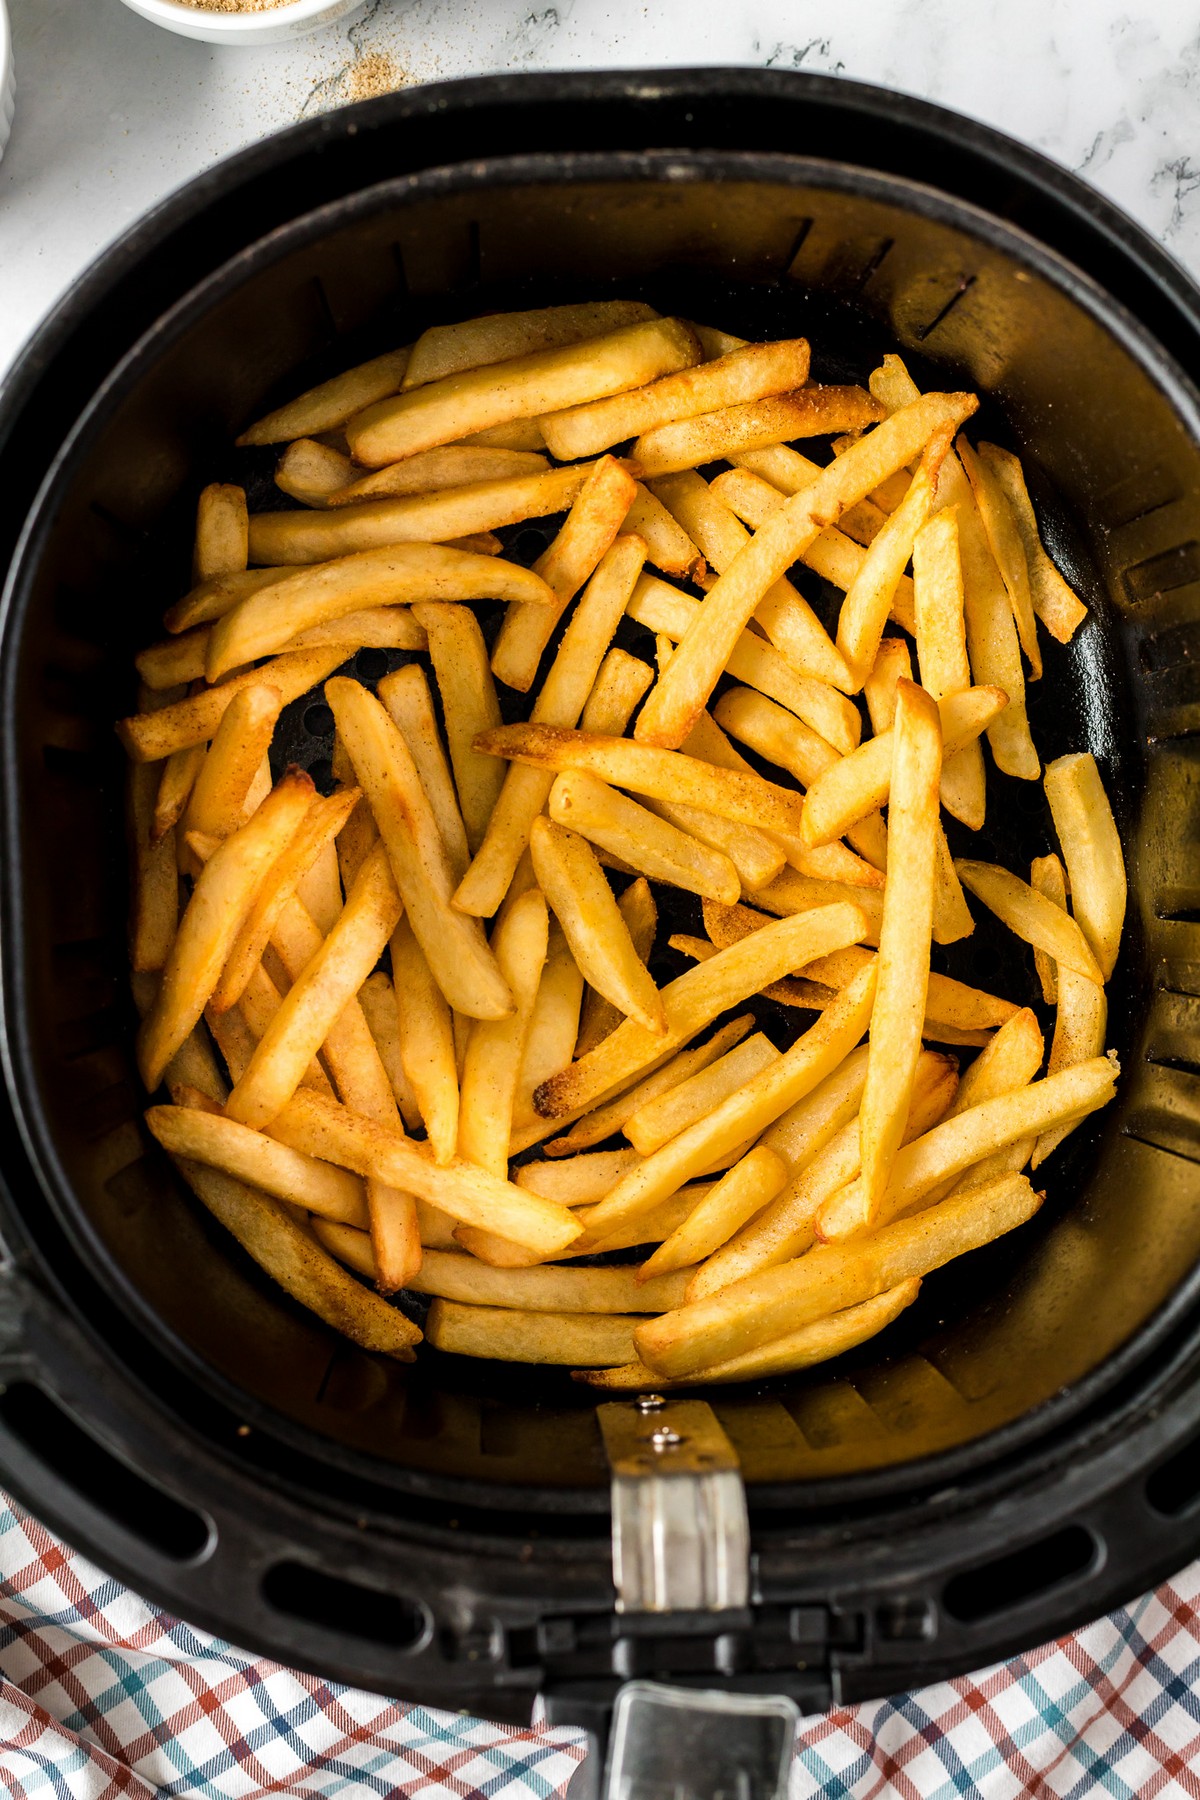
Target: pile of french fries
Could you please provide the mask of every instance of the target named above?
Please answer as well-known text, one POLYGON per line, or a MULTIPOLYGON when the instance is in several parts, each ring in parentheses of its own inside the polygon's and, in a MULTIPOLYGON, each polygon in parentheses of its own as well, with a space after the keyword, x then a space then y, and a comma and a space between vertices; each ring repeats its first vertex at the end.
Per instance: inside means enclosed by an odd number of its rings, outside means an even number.
POLYGON ((983 829, 988 799, 983 739, 1006 774, 1044 777, 1026 716, 1025 681, 1041 674, 1038 626, 1065 643, 1087 615, 1045 551, 1018 458, 962 433, 978 404, 968 392, 919 392, 898 356, 886 356, 866 388, 815 385, 805 339, 753 344, 630 302, 587 303, 446 325, 300 396, 248 429, 242 444, 281 445, 277 486, 298 505, 249 516, 244 490, 214 484, 201 495, 192 586, 139 657, 140 710, 117 727, 130 756, 134 992, 149 1126, 200 1199, 282 1287, 358 1344, 406 1360, 422 1335, 400 1292, 431 1297, 424 1335, 438 1349, 473 1356, 566 1366, 600 1389, 730 1382, 797 1370, 864 1342, 914 1301, 923 1276, 1030 1219, 1042 1198, 1025 1174, 1114 1094, 1104 989, 1119 949, 1126 894, 1120 839, 1091 755, 1063 755, 1044 772, 1057 849, 1035 856, 1028 877, 984 860, 953 859, 942 811, 970 832, 983 829), (973 930, 968 894, 1032 949, 1042 997, 1056 1011, 1045 1073, 1043 1035, 1028 999, 998 996, 931 970, 931 951, 973 930), (336 724, 332 792, 268 761, 283 707, 316 689, 336 724), (691 960, 660 987, 649 968, 667 887, 692 895, 702 932, 669 943, 691 960), (508 560, 497 532, 566 514, 532 568, 508 560), (364 646, 411 653, 372 689, 337 673, 364 646), (788 572, 810 570, 843 594, 828 630, 788 572), (796 1020, 777 1044, 747 1003, 766 994, 796 1020), (496 684, 532 697, 525 723, 503 724, 496 684), (475 607, 504 608, 490 656, 475 607))

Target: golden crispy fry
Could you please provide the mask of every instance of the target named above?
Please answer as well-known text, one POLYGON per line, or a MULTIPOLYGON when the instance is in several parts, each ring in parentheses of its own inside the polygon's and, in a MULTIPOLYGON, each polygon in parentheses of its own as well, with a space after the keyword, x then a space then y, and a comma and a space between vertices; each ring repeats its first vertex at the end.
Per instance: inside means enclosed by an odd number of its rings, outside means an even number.
POLYGON ((381 497, 393 498, 441 492, 464 485, 504 480, 543 473, 549 466, 545 457, 537 452, 493 449, 467 445, 449 445, 415 455, 364 475, 351 463, 342 482, 328 494, 327 503, 335 507, 381 497))
MULTIPOLYGON (((364 861, 380 838, 368 798, 362 795, 346 820, 336 839, 336 852, 342 886, 349 892, 364 861)), ((347 780, 352 783, 354 779, 353 765, 349 763, 347 780)), ((335 741, 335 756, 342 747, 340 738, 335 741)))
POLYGON ((211 995, 234 939, 272 862, 284 850, 300 824, 315 791, 309 776, 292 770, 245 825, 223 842, 201 872, 178 929, 156 1001, 143 1023, 138 1042, 138 1067, 148 1091, 156 1089, 170 1060, 197 1023, 211 995))
POLYGON ((179 1170, 195 1194, 252 1257, 289 1295, 347 1338, 370 1351, 389 1355, 400 1361, 413 1361, 412 1345, 420 1341, 421 1331, 401 1313, 344 1272, 286 1208, 229 1176, 183 1159, 179 1170))
POLYGON ((239 690, 250 685, 268 685, 278 690, 285 706, 327 677, 345 658, 344 646, 295 652, 274 658, 271 662, 154 712, 139 714, 120 721, 115 729, 130 758, 138 762, 155 761, 209 742, 215 735, 226 708, 239 690))
MULTIPOLYGON (((179 824, 206 756, 206 744, 198 743, 187 748, 172 750, 156 768, 159 773, 152 817, 151 843, 156 844, 179 824)), ((177 850, 182 851, 182 832, 176 834, 177 850)))
POLYGON ((1120 839, 1094 756, 1086 752, 1062 756, 1045 769, 1045 790, 1065 861, 1075 915, 1106 980, 1111 976, 1119 951, 1126 904, 1126 877, 1120 839))
MULTIPOLYGON (((469 859, 467 836, 454 782, 442 743, 424 670, 411 663, 380 679, 375 691, 403 736, 442 836, 452 874, 460 880, 469 859)), ((487 675, 486 655, 481 666, 487 675)), ((431 643, 436 629, 431 628, 431 643)), ((465 608, 449 609, 466 612, 465 608)))
MULTIPOLYGON (((988 1155, 1026 1137, 1097 1110, 1112 1099, 1119 1068, 1113 1055, 1097 1057, 1017 1090, 974 1105, 950 1118, 899 1152, 894 1161, 877 1219, 881 1225, 916 1207, 945 1182, 988 1155)), ((852 1183, 824 1205, 818 1220, 818 1234, 829 1242, 856 1233, 861 1215, 857 1183, 852 1183)))
MULTIPOLYGON (((343 656, 347 658, 357 649, 367 647, 423 650, 427 648, 425 632, 416 624, 409 607, 397 605, 365 608, 299 632, 282 647, 287 652, 336 645, 344 646, 343 656)), ((141 653, 134 661, 147 685, 156 689, 203 678, 210 638, 209 629, 199 626, 177 638, 169 638, 141 653)), ((280 577, 290 571, 278 571, 280 577)))
POLYGON ((302 629, 329 621, 368 602, 492 598, 538 602, 551 597, 539 577, 502 559, 476 555, 434 544, 399 544, 392 547, 345 556, 314 569, 304 569, 236 605, 212 627, 208 649, 207 675, 210 682, 248 661, 273 652, 302 629))
POLYGON ((394 1185, 436 1205, 461 1222, 483 1226, 552 1257, 564 1250, 582 1231, 568 1209, 457 1159, 443 1166, 436 1165, 422 1147, 404 1138, 397 1128, 389 1129, 326 1098, 301 1090, 272 1124, 271 1135, 295 1148, 394 1185))
POLYGON ((682 1271, 711 1255, 741 1227, 773 1199, 788 1178, 788 1169, 782 1158, 765 1145, 759 1144, 733 1165, 685 1221, 647 1260, 640 1272, 644 1281, 682 1271))
POLYGON ((459 1107, 459 1077, 450 1008, 437 985, 407 916, 398 923, 391 941, 391 961, 399 1024, 402 1064, 426 1127, 430 1147, 436 1162, 444 1166, 454 1156, 457 1144, 459 1107))
POLYGON ((245 571, 248 559, 248 513, 244 488, 231 484, 210 484, 201 491, 197 508, 193 562, 193 580, 198 581, 245 571))
POLYGON ((260 591, 291 572, 288 568, 261 568, 216 576, 198 583, 165 613, 163 623, 169 633, 181 633, 220 617, 240 600, 260 591))
POLYGON ((454 1009, 473 1018, 501 1019, 512 1010, 512 997, 477 921, 451 909, 453 880, 442 837, 400 732, 377 699, 358 683, 343 678, 327 682, 325 693, 386 846, 403 906, 440 989, 454 1009))
MULTIPOLYGON (((1030 884, 1034 891, 1051 900, 1063 910, 1067 910, 1067 894, 1065 874, 1062 863, 1056 854, 1033 858, 1031 865, 1030 884)), ((1035 966, 1046 1004, 1057 1003, 1057 964, 1042 949, 1034 947, 1035 966)))
POLYGON ((642 1160, 637 1152, 628 1146, 617 1150, 590 1153, 556 1160, 531 1161, 518 1168, 514 1176, 515 1184, 572 1207, 593 1203, 603 1198, 626 1172, 642 1160))
MULTIPOLYGON (((756 622, 799 673, 839 688, 845 686, 849 677, 844 662, 812 609, 787 579, 781 577, 767 588, 755 612, 756 622)), ((652 490, 692 537, 719 575, 725 572, 750 541, 750 535, 727 505, 697 473, 687 472, 656 481, 652 490)), ((742 635, 733 633, 725 663, 742 635)), ((699 614, 689 614, 688 629, 699 614)))
POLYGON ((809 346, 804 338, 752 344, 632 391, 541 418, 549 450, 562 461, 588 456, 636 436, 721 410, 725 411, 803 387, 809 372, 809 346))
MULTIPOLYGON (((637 537, 621 536, 605 552, 560 641, 559 648, 533 708, 528 730, 574 727, 594 685, 600 667, 642 567, 646 545, 637 537)), ((456 909, 480 917, 491 916, 502 901, 529 840, 532 823, 546 804, 553 778, 541 772, 520 768, 505 770, 499 794, 475 859, 454 894, 456 909)), ((475 751, 482 751, 503 727, 479 733, 474 741, 475 751)))
POLYGON ((1064 964, 1102 986, 1103 973, 1079 925, 1051 901, 1035 891, 1018 877, 999 866, 960 858, 955 865, 962 882, 1019 937, 1044 951, 1060 964, 1064 964))
POLYGON ((956 942, 974 933, 974 919, 968 907, 939 816, 935 829, 935 896, 933 926, 933 941, 941 946, 956 942))
POLYGON ((671 1056, 642 1081, 626 1086, 616 1097, 583 1116, 565 1136, 552 1140, 545 1145, 547 1157, 564 1157, 601 1142, 623 1128, 627 1119, 650 1101, 666 1093, 715 1061, 744 1037, 753 1025, 753 1016, 747 1014, 724 1025, 703 1045, 671 1056))
POLYGON ((979 459, 992 473, 1007 499, 1015 519, 1025 556, 1034 610, 1052 636, 1062 643, 1068 643, 1087 616, 1087 608, 1078 598, 1053 563, 1042 544, 1033 507, 1028 494, 1020 461, 1016 456, 988 442, 978 446, 979 459))
MULTIPOLYGON (((763 996, 780 1004, 808 1010, 822 1010, 834 999, 833 991, 810 981, 786 978, 761 989, 763 996)), ((668 938, 668 947, 701 962, 710 960, 716 953, 716 946, 706 939, 691 934, 675 933, 668 938)))
MULTIPOLYGON (((654 944, 658 919, 657 908, 650 885, 643 876, 637 876, 618 898, 618 908, 640 961, 648 963, 654 944)), ((615 1029, 625 1015, 599 992, 587 987, 582 1004, 579 1033, 574 1049, 574 1056, 582 1056, 598 1044, 615 1029)))
POLYGON ((665 1031, 665 1017, 658 991, 637 950, 608 883, 587 841, 545 818, 534 820, 530 846, 536 878, 556 916, 577 964, 588 983, 627 1016, 636 1019, 654 1034, 665 1031))
POLYGON ((279 690, 264 684, 246 686, 236 694, 223 715, 214 738, 196 778, 183 819, 182 832, 196 831, 217 837, 228 837, 243 821, 251 787, 269 749, 282 704, 279 690))
POLYGON ((851 1051, 869 1023, 874 992, 873 967, 856 980, 790 1049, 704 1116, 671 1139, 619 1182, 606 1199, 584 1213, 589 1238, 601 1236, 647 1211, 689 1179, 717 1165, 717 1159, 747 1140, 752 1140, 828 1076, 851 1051))
POLYGON ((406 1129, 415 1131, 422 1123, 422 1115, 403 1063, 398 1006, 391 978, 380 970, 368 975, 359 990, 358 999, 406 1129))
MULTIPOLYGON (((742 633, 731 652, 726 672, 788 709, 841 754, 847 754, 858 746, 862 724, 853 703, 826 682, 799 673, 791 661, 757 635, 748 631, 742 633)), ((634 620, 676 641, 682 638, 700 611, 702 603, 651 576, 641 576, 627 609, 634 620)))
POLYGON ((728 1384, 793 1372, 829 1360, 877 1335, 916 1299, 922 1282, 915 1277, 867 1301, 810 1324, 747 1353, 676 1379, 666 1378, 639 1362, 608 1369, 576 1371, 573 1378, 591 1387, 614 1392, 646 1392, 653 1389, 728 1384))
POLYGON ((511 1126, 520 1065, 547 952, 548 922, 546 900, 537 889, 529 889, 519 897, 493 930, 492 951, 514 998, 514 1011, 505 1019, 475 1022, 468 1039, 461 1076, 458 1139, 458 1156, 502 1178, 507 1172, 511 1126))
POLYGON ((555 778, 549 797, 550 818, 652 878, 687 890, 732 902, 742 891, 737 869, 729 857, 652 814, 647 809, 586 772, 568 771, 555 778))
POLYGON ((514 1125, 524 1125, 537 1120, 531 1098, 539 1084, 569 1065, 574 1054, 585 982, 560 925, 554 918, 550 921, 547 955, 522 1055, 513 1110, 514 1125))
MULTIPOLYGON (((1104 989, 1071 969, 1055 965, 1055 984, 1057 992, 1057 1014, 1048 1065, 1049 1075, 1097 1056, 1103 1051, 1107 1024, 1107 1001, 1104 989)), ((1040 1135, 1032 1149, 1032 1167, 1036 1170, 1073 1128, 1069 1123, 1040 1135)), ((1060 884, 1060 892, 1046 895, 1065 910, 1067 897, 1060 884)), ((1057 873, 1061 885, 1062 875, 1060 865, 1057 873)))
POLYGON ((557 536, 535 564, 535 572, 553 589, 554 605, 549 608, 514 605, 507 612, 492 657, 492 672, 501 683, 525 693, 531 687, 544 651, 563 612, 573 596, 588 581, 622 528, 637 491, 632 475, 611 456, 604 456, 596 463, 584 481, 557 536))
POLYGON ((411 346, 384 354, 330 379, 256 421, 237 439, 238 445, 262 445, 310 437, 338 428, 357 412, 397 391, 403 379, 411 353, 411 346))
POLYGON ((909 463, 941 425, 960 422, 974 411, 977 403, 971 395, 930 395, 895 414, 844 453, 813 484, 772 513, 709 592, 699 618, 681 641, 677 654, 643 707, 636 730, 640 741, 668 748, 682 742, 725 666, 734 643, 769 589, 845 507, 866 496, 883 476, 909 463))
POLYGON ((581 729, 587 732, 618 736, 623 734, 633 713, 653 682, 654 673, 647 663, 614 645, 606 654, 579 720, 581 729))
POLYGON ((416 342, 402 386, 405 390, 466 371, 486 367, 537 352, 574 344, 658 317, 654 309, 642 302, 615 300, 564 305, 507 313, 493 313, 451 325, 429 327, 416 342))
MULTIPOLYGON (((295 893, 324 936, 328 934, 341 910, 342 894, 335 841, 328 841, 320 848, 310 866, 301 876, 296 885, 295 893)), ((347 794, 344 804, 349 805, 351 796, 349 790, 342 790, 347 794)))
POLYGON ((624 327, 586 342, 538 351, 448 375, 370 407, 347 423, 347 436, 354 459, 373 468, 519 419, 543 416, 573 405, 629 390, 699 361, 701 348, 692 333, 674 319, 657 319, 624 327))
POLYGON ((871 1023, 867 1076, 860 1113, 864 1223, 871 1219, 880 1201, 909 1110, 925 1012, 936 881, 936 835, 943 736, 936 705, 923 689, 908 681, 898 683, 889 818, 890 853, 906 878, 885 884, 875 1000, 871 1023))
MULTIPOLYGON (((477 755, 471 747, 475 734, 500 722, 500 712, 481 630, 473 613, 466 606, 427 602, 414 609, 414 617, 427 634, 431 658, 438 684, 465 839, 462 848, 474 852, 482 839, 502 785, 503 771, 497 772, 493 761, 477 755)), ((461 880, 469 857, 460 860, 459 845, 448 842, 457 880, 461 880)))
POLYGON ((795 1330, 929 1272, 1020 1225, 1033 1216, 1042 1201, 1023 1176, 1012 1176, 946 1201, 915 1218, 890 1225, 857 1245, 821 1247, 779 1268, 765 1270, 711 1296, 646 1323, 635 1333, 639 1355, 655 1370, 668 1375, 684 1374, 765 1344, 784 1331, 795 1330))
MULTIPOLYGON (((313 565, 352 555, 425 544, 447 547, 478 534, 488 535, 501 526, 556 512, 571 504, 587 475, 586 464, 458 486, 431 493, 361 501, 322 511, 258 513, 250 520, 250 557, 257 564, 313 565)), ((417 587, 395 598, 454 598, 462 596, 427 587, 423 596, 417 587)), ((529 594, 495 596, 529 599, 529 594)))
POLYGON ((647 1156, 723 1102, 747 1082, 777 1061, 780 1054, 762 1033, 756 1033, 696 1073, 640 1105, 623 1124, 625 1135, 642 1156, 647 1156))
POLYGON ((645 475, 652 476, 686 470, 747 451, 787 442, 794 438, 819 435, 870 424, 882 417, 882 411, 862 388, 811 385, 790 393, 729 405, 647 430, 634 444, 630 455, 645 475))
POLYGON ((863 697, 866 702, 873 735, 879 736, 890 730, 894 722, 897 684, 902 679, 912 681, 914 676, 908 645, 904 638, 884 637, 880 642, 872 667, 863 684, 863 697))
MULTIPOLYGON (((411 1283, 413 1290, 456 1302, 485 1307, 505 1307, 533 1313, 568 1312, 592 1315, 654 1313, 682 1302, 684 1279, 677 1274, 639 1285, 633 1268, 589 1268, 536 1267, 507 1269, 491 1267, 468 1254, 431 1251, 423 1259, 421 1270, 411 1283)), ((321 1232, 321 1238, 336 1255, 342 1243, 362 1262, 363 1246, 349 1243, 345 1230, 332 1233, 321 1232)))
MULTIPOLYGON (((731 459, 737 469, 752 473, 757 479, 767 483, 788 498, 810 485, 821 474, 821 465, 813 462, 788 446, 777 446, 758 451, 740 453, 731 459)), ((840 517, 838 529, 860 546, 867 546, 882 526, 887 515, 868 498, 844 510, 840 517)), ((746 522, 756 529, 761 519, 747 518, 746 522)), ((897 623, 904 623, 897 613, 897 623)))
POLYGON ((135 972, 159 971, 165 966, 174 940, 179 917, 179 888, 174 827, 154 837, 154 809, 160 782, 160 768, 153 764, 134 764, 129 768, 127 818, 130 859, 130 901, 128 937, 131 966, 135 972))
POLYGON ((1029 662, 1032 678, 1039 678, 1043 671, 1026 554, 1014 512, 1003 488, 988 465, 981 460, 967 440, 963 437, 958 444, 958 453, 972 490, 979 515, 993 556, 1007 591, 1021 645, 1029 662))
POLYGON ((649 811, 686 834, 724 855, 732 862, 743 887, 751 891, 766 885, 781 872, 788 860, 780 842, 748 826, 729 821, 697 808, 661 800, 647 799, 644 804, 649 811))
POLYGON ((428 1343, 445 1352, 511 1362, 602 1366, 627 1362, 632 1359, 634 1315, 526 1311, 490 1306, 470 1306, 443 1299, 433 1300, 425 1327, 428 1343))
POLYGON ((647 560, 664 573, 679 578, 696 579, 707 573, 705 559, 685 529, 649 489, 638 482, 634 499, 624 519, 622 530, 642 537, 647 545, 647 560))
MULTIPOLYGON (((631 1226, 593 1244, 592 1240, 583 1238, 576 1241, 584 1247, 577 1250, 574 1245, 561 1254, 566 1258, 589 1257, 635 1247, 642 1240, 656 1242, 674 1230, 710 1189, 712 1183, 701 1182, 690 1185, 631 1226)), ((465 1248, 493 1268, 519 1268, 535 1266, 551 1259, 523 1249, 498 1235, 466 1226, 458 1226, 455 1232, 455 1247, 465 1248)))
MULTIPOLYGON (((918 533, 913 548, 915 627, 921 683, 939 702, 972 686, 966 646, 962 571, 958 543, 957 510, 950 506, 934 516, 918 533)), ((985 778, 981 747, 976 741, 947 756, 943 766, 942 805, 974 831, 983 828, 986 807, 985 778)))
POLYGON ((276 467, 275 484, 281 491, 311 507, 320 508, 330 504, 332 497, 354 480, 357 470, 348 456, 326 444, 304 437, 289 443, 276 467))
POLYGON ((215 1168, 266 1193, 317 1214, 360 1228, 366 1228, 368 1213, 362 1182, 354 1175, 288 1147, 218 1113, 174 1106, 158 1106, 148 1109, 144 1119, 156 1139, 170 1154, 215 1168))
POLYGON ((811 909, 842 902, 854 905, 866 923, 866 929, 860 941, 869 945, 877 945, 879 928, 882 918, 882 892, 822 879, 811 879, 788 868, 768 886, 754 894, 755 904, 780 918, 803 914, 811 909))
POLYGON ((846 595, 839 614, 837 645, 854 678, 854 692, 859 690, 872 667, 900 579, 912 555, 915 537, 927 520, 933 501, 940 467, 949 449, 951 427, 937 429, 926 446, 905 496, 873 540, 846 595))
POLYGON ((545 451, 545 442, 539 420, 530 418, 467 435, 460 441, 467 446, 522 451, 545 451))

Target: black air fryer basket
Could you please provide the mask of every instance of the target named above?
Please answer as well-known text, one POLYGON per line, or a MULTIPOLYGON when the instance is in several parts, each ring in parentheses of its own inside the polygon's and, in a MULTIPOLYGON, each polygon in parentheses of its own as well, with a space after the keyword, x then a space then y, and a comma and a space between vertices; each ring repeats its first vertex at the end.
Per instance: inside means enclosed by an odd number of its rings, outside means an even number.
MULTIPOLYGON (((1200 411, 1200 303, 1186 279, 1141 233, 1080 184, 1001 138, 923 105, 839 82, 774 73, 700 72, 507 78, 411 91, 306 123, 194 182, 119 244, 67 299, 8 383, 0 425, 1 536, 10 567, 0 648, 3 805, 0 892, 7 1097, 0 1204, 0 1472, 12 1490, 73 1543, 178 1613, 283 1659, 395 1694, 519 1719, 541 1691, 555 1719, 600 1713, 630 1675, 792 1696, 809 1708, 893 1691, 1028 1646, 1128 1598, 1191 1557, 1200 1538, 1200 821, 1200 411), (614 1607, 608 1469, 594 1399, 560 1374, 434 1356, 401 1368, 343 1343, 273 1288, 185 1193, 142 1129, 123 941, 122 759, 111 721, 132 704, 131 654, 187 580, 188 521, 200 483, 227 475, 269 491, 270 460, 242 462, 228 447, 240 426, 275 400, 443 319, 619 292, 752 336, 807 334, 819 379, 862 379, 885 349, 900 347, 922 380, 978 389, 984 433, 1023 447, 1050 546, 1092 606, 1092 618, 1031 694, 1042 755, 1092 747, 1113 793, 1129 865, 1131 906, 1110 1012, 1125 1071, 1117 1104, 1075 1134, 1045 1171, 1049 1202, 1031 1227, 927 1281, 920 1301, 878 1342, 823 1370, 707 1396, 737 1455, 750 1507, 751 1579, 747 1603, 721 1613, 632 1616, 614 1607)), ((996 782, 989 850, 1014 865, 1045 819, 1039 786, 996 782)), ((312 765, 329 755, 321 715, 300 702, 290 716, 289 749, 312 765)), ((1003 944, 982 922, 959 967, 982 972, 1003 944)))

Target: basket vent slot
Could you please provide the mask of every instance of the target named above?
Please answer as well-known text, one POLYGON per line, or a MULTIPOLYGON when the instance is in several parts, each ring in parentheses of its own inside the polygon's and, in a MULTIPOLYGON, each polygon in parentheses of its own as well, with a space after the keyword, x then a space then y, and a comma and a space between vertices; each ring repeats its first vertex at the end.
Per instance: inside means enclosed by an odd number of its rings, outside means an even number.
POLYGON ((1158 594, 1175 590, 1200 579, 1200 543, 1192 540, 1161 552, 1125 569, 1124 579, 1129 599, 1135 603, 1143 602, 1158 594))
POLYGON ((1193 1438, 1151 1474, 1145 1488, 1147 1501, 1153 1510, 1168 1518, 1180 1517, 1193 1511, 1200 1502, 1200 1440, 1193 1438))
POLYGON ((82 1488, 89 1505, 106 1514, 132 1536, 177 1562, 194 1560, 208 1548, 211 1532, 203 1517, 133 1471, 88 1434, 41 1389, 29 1382, 12 1383, 0 1397, 0 1418, 5 1428, 76 1493, 82 1488))
POLYGON ((916 331, 915 335, 918 342, 925 342, 963 300, 976 283, 977 277, 973 274, 962 278, 957 287, 930 322, 916 331))
POLYGON ((427 1638, 431 1620, 421 1603, 311 1568, 296 1561, 284 1561, 269 1569, 261 1582, 264 1599, 277 1611, 324 1631, 343 1633, 404 1652, 419 1648, 427 1638))
POLYGON ((948 1614, 962 1623, 978 1622, 1010 1610, 1063 1585, 1092 1568, 1097 1562, 1100 1546, 1089 1531, 1074 1524, 1017 1551, 954 1577, 943 1591, 943 1605, 948 1614))

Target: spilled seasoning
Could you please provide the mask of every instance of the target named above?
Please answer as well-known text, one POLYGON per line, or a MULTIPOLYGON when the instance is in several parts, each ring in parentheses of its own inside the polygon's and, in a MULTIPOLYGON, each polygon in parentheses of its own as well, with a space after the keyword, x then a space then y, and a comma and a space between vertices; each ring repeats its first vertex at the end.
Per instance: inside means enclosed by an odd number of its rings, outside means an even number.
POLYGON ((404 71, 391 55, 381 50, 367 50, 357 57, 346 71, 338 98, 344 103, 368 99, 391 92, 403 85, 405 78, 404 71))

